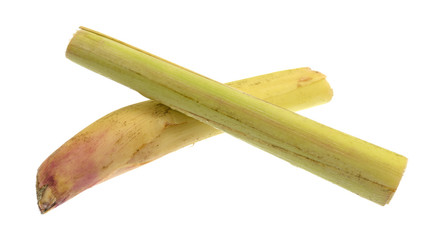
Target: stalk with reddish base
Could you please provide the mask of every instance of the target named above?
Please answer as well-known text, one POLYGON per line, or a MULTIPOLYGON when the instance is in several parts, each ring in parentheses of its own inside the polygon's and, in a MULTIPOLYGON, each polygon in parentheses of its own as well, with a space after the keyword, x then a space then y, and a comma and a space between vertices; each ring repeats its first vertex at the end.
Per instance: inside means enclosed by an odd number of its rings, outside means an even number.
MULTIPOLYGON (((85 190, 99 183, 154 160, 164 155, 196 142, 220 133, 221 131, 187 116, 155 101, 147 101, 119 109, 98 120, 80 132, 68 141, 47 158, 38 169, 37 180, 37 194, 39 210, 44 213, 70 199, 85 190)), ((228 85, 263 99, 294 111, 328 102, 332 96, 332 91, 323 74, 306 68, 301 68, 272 73, 256 77, 233 82, 228 85)))

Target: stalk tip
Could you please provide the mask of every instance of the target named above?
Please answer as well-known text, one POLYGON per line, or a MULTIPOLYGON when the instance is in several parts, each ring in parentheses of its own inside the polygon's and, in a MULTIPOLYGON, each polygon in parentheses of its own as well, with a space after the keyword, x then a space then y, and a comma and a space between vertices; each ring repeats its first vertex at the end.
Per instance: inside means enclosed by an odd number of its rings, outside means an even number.
POLYGON ((56 198, 53 194, 51 188, 48 187, 48 185, 43 185, 45 186, 39 187, 38 181, 36 186, 38 205, 39 209, 42 215, 43 214, 47 212, 53 208, 56 204, 56 198))

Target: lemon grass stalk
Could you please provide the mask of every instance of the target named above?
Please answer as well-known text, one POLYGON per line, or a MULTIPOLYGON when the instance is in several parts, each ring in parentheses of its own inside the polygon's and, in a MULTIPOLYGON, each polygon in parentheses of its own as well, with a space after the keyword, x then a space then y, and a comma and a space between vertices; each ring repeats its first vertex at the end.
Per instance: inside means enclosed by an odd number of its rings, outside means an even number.
MULTIPOLYGON (((220 133, 221 131, 187 116, 153 100, 130 105, 112 112, 101 118, 82 130, 59 148, 44 161, 38 169, 37 178, 37 191, 38 205, 41 212, 45 213, 72 198, 85 190, 111 178, 131 170, 181 148, 220 133)), ((227 85, 239 89, 283 107, 294 110, 298 110, 328 102, 332 96, 332 91, 323 74, 306 68, 290 69, 227 83, 227 85)))
POLYGON ((323 125, 319 123, 220 83, 124 43, 102 34, 82 27, 75 35, 68 46, 66 54, 68 58, 79 64, 114 80, 178 111, 230 134, 328 180, 378 204, 384 205, 389 202, 398 186, 407 163, 407 159, 400 155, 323 125))

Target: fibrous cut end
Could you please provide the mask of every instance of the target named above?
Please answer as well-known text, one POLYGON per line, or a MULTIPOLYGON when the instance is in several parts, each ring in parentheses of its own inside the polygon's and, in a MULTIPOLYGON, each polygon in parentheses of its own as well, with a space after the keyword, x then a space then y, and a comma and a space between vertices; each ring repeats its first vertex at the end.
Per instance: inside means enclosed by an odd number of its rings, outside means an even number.
POLYGON ((39 182, 37 182, 36 190, 38 203, 39 211, 40 209, 41 214, 43 214, 47 212, 53 208, 56 204, 56 197, 52 194, 52 190, 48 186, 48 185, 39 186, 39 182))

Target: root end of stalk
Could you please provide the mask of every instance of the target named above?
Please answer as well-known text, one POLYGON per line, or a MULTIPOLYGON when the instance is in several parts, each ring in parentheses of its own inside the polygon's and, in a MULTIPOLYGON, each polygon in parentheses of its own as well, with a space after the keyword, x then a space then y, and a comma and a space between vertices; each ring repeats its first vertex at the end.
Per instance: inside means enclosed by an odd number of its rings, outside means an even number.
POLYGON ((38 203, 39 211, 40 209, 41 214, 44 214, 53 208, 56 204, 56 198, 53 194, 51 188, 49 188, 47 184, 41 187, 39 187, 39 183, 37 182, 36 190, 38 203))

